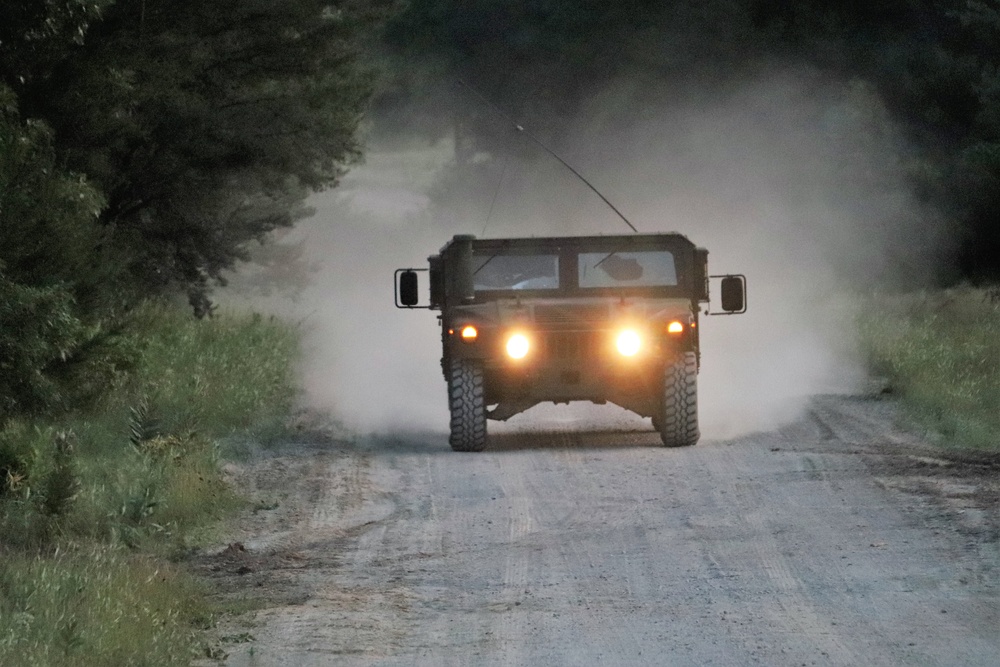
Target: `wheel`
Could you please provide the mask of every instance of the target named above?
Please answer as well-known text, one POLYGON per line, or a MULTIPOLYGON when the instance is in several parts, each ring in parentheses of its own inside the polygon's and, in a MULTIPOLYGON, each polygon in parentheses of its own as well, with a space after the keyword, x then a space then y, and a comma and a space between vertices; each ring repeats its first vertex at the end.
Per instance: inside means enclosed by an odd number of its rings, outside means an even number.
POLYGON ((697 412, 697 359, 694 352, 686 352, 664 368, 664 379, 661 414, 655 422, 664 446, 671 447, 690 446, 696 444, 700 436, 697 412))
POLYGON ((480 362, 472 360, 453 359, 450 363, 448 383, 450 417, 450 444, 453 450, 475 452, 482 451, 486 443, 486 409, 484 395, 483 369, 480 362))

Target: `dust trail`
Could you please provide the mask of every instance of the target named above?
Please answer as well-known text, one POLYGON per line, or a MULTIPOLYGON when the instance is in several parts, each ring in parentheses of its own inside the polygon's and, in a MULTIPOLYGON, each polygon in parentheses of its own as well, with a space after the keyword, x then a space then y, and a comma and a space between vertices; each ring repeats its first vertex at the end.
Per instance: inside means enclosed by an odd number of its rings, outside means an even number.
MULTIPOLYGON (((700 386, 704 436, 710 439, 769 428, 795 418, 809 394, 856 390, 864 376, 854 350, 851 294, 860 288, 928 283, 947 248, 939 218, 919 206, 904 177, 905 148, 872 90, 860 84, 829 81, 809 71, 776 74, 709 103, 665 100, 617 115, 607 111, 607 93, 582 112, 566 134, 580 139, 556 147, 643 231, 679 231, 709 250, 712 272, 745 272, 750 283, 749 312, 741 317, 707 317, 702 325, 703 363, 700 386)), ((308 357, 302 370, 310 404, 328 409, 353 427, 379 430, 416 427, 446 428, 445 387, 439 371, 440 342, 433 314, 395 310, 392 303, 392 272, 395 267, 420 266, 453 234, 487 231, 486 236, 628 233, 619 220, 561 166, 514 145, 508 155, 479 155, 458 168, 453 164, 454 146, 445 140, 433 146, 374 154, 336 190, 313 198, 316 215, 296 230, 317 270, 296 303, 281 308, 308 317, 308 357)))
POLYGON ((282 289, 280 284, 266 296, 248 288, 248 282, 263 282, 250 265, 244 275, 235 275, 228 299, 302 322, 305 347, 301 370, 305 406, 330 413, 334 419, 355 430, 447 429, 447 413, 443 383, 438 362, 441 342, 436 319, 428 310, 398 311, 393 304, 393 270, 398 267, 421 267, 451 234, 422 224, 435 176, 453 153, 447 145, 386 153, 369 153, 366 163, 347 176, 340 188, 314 196, 309 203, 316 212, 280 241, 287 247, 299 246, 294 273, 298 290, 282 289))

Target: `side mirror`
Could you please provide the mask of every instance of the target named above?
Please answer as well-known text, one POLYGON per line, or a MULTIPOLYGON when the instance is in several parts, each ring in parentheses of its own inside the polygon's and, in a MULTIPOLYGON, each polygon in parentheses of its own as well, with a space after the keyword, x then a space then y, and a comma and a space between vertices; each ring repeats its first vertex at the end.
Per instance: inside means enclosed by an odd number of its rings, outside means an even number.
POLYGON ((733 314, 745 312, 745 279, 741 276, 726 276, 721 282, 721 307, 724 312, 733 314))
POLYGON ((746 278, 743 274, 713 275, 713 279, 721 278, 720 288, 721 302, 721 310, 717 312, 709 312, 710 315, 726 315, 741 314, 746 312, 746 278))
POLYGON ((418 281, 418 277, 415 271, 409 270, 401 273, 399 277, 399 292, 400 302, 403 306, 410 307, 415 306, 419 302, 418 281))
POLYGON ((418 306, 419 300, 418 278, 416 273, 422 269, 397 269, 395 273, 395 305, 399 308, 426 308, 429 306, 418 306))

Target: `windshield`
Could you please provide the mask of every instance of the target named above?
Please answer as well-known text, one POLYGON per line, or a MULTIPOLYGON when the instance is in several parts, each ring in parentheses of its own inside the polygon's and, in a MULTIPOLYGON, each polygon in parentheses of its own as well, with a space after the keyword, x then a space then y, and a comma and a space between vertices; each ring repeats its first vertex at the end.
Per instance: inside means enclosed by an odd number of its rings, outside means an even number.
POLYGON ((559 257, 555 254, 539 254, 523 255, 501 254, 482 255, 476 254, 473 259, 474 289, 478 291, 487 290, 550 289, 559 289, 559 257))
POLYGON ((673 254, 665 250, 652 251, 579 253, 579 287, 584 288, 677 286, 677 276, 673 254))
POLYGON ((580 252, 577 256, 577 285, 560 285, 560 257, 558 253, 542 253, 520 254, 501 251, 497 252, 486 251, 474 252, 472 262, 475 291, 538 290, 557 290, 561 287, 587 289, 616 288, 674 287, 678 285, 678 276, 673 253, 668 250, 657 250, 580 252))

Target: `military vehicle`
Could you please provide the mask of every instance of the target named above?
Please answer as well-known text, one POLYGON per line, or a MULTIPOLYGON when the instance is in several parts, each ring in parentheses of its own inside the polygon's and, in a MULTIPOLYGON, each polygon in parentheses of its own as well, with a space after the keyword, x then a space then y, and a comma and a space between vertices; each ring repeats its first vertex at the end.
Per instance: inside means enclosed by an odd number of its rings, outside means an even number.
POLYGON ((677 233, 608 236, 488 239, 458 234, 429 260, 429 268, 396 270, 396 307, 438 309, 443 349, 441 364, 447 386, 450 415, 450 446, 457 451, 480 451, 486 446, 487 420, 505 420, 542 402, 567 403, 571 401, 611 402, 650 419, 666 447, 691 446, 698 441, 697 376, 700 364, 699 316, 710 295, 710 278, 720 279, 721 312, 712 314, 738 314, 746 311, 746 281, 743 275, 708 276, 707 252, 677 233), (429 273, 429 302, 421 306, 417 272, 429 273))

